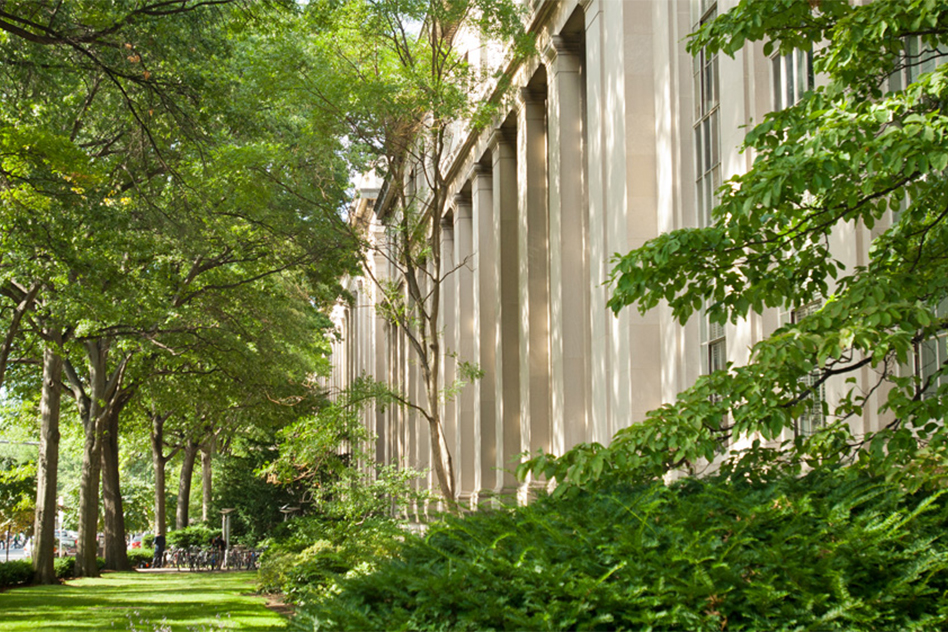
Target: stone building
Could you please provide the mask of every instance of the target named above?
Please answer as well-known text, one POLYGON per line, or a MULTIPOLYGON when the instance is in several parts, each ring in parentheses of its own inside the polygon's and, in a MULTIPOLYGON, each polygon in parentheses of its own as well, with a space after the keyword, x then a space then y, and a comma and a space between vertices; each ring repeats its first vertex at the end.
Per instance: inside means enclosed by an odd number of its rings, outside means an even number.
MULTIPOLYGON (((484 375, 444 406, 445 431, 454 459, 459 498, 473 505, 494 494, 515 492, 520 485, 510 473, 519 453, 540 450, 559 454, 580 442, 608 443, 611 436, 693 384, 698 376, 731 362, 746 363, 751 346, 811 305, 792 313, 765 312, 731 326, 710 325, 697 316, 680 327, 661 306, 642 316, 630 308, 616 316, 606 307, 613 254, 626 252, 665 231, 707 223, 717 187, 730 176, 748 170, 755 156, 738 152, 746 126, 762 120, 766 112, 788 105, 816 81, 808 55, 765 57, 762 44, 748 44, 732 58, 687 54, 684 37, 702 22, 736 4, 736 0, 529 0, 529 29, 537 35, 539 55, 515 70, 516 98, 492 128, 457 138, 449 169, 453 206, 445 217, 444 245, 451 262, 464 264, 446 282, 443 305, 445 346, 457 352, 457 360, 478 363, 484 375)), ((419 398, 423 386, 403 336, 376 313, 374 284, 364 278, 350 280, 355 303, 339 307, 336 316, 342 335, 334 354, 333 386, 341 387, 360 374, 371 375, 419 398)), ((430 463, 426 423, 405 409, 367 412, 366 422, 378 435, 376 454, 379 462, 404 462, 425 469, 430 463)), ((871 231, 850 226, 836 234, 833 245, 848 265, 865 264, 871 231)), ((385 224, 374 215, 380 183, 366 181, 352 210, 377 239, 384 239, 385 224)), ((818 405, 797 431, 822 423, 818 405)), ((858 421, 866 431, 880 424, 873 411, 858 421)), ((386 260, 377 257, 374 273, 386 276, 386 260)), ((444 371, 450 383, 456 363, 448 357, 444 371)), ((835 386, 829 381, 822 396, 832 400, 835 386)))

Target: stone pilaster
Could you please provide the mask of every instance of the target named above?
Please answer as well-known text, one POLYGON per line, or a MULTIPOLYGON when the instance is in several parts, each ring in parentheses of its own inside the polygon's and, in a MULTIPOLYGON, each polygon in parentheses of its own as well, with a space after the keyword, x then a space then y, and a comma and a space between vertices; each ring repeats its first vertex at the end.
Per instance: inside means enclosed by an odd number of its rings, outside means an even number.
POLYGON ((471 173, 472 197, 472 251, 470 261, 473 279, 473 323, 475 334, 471 351, 483 374, 474 387, 474 413, 475 471, 474 488, 478 495, 471 500, 473 506, 499 486, 496 468, 497 458, 497 430, 496 423, 498 406, 497 389, 497 365, 499 332, 498 319, 500 284, 497 247, 494 225, 493 170, 478 164, 471 173))
POLYGON ((550 411, 549 268, 549 216, 547 190, 547 144, 545 95, 526 89, 521 89, 517 105, 518 231, 518 259, 521 276, 519 286, 521 334, 519 342, 521 452, 534 452, 540 449, 550 453, 551 445, 550 411))
MULTIPOLYGON (((456 269, 456 239, 453 217, 447 217, 442 222, 440 287, 439 331, 443 332, 441 343, 442 357, 440 367, 442 388, 448 388, 454 383, 456 376, 456 364, 458 321, 457 303, 459 287, 459 281, 456 269)), ((460 465, 461 454, 457 447, 460 441, 457 398, 445 398, 442 404, 442 419, 445 441, 451 452, 455 470, 455 481, 460 465)))
MULTIPOLYGON (((474 349, 475 328, 474 301, 474 276, 471 262, 473 251, 473 218, 472 199, 470 194, 460 194, 455 197, 456 210, 454 218, 455 247, 456 275, 458 286, 456 308, 457 319, 456 338, 457 342, 456 349, 458 362, 478 364, 474 349)), ((460 503, 468 504, 477 489, 475 485, 475 456, 477 449, 475 434, 475 397, 476 383, 467 383, 458 395, 458 426, 456 470, 460 503)))
POLYGON ((589 382, 588 365, 591 353, 588 347, 589 311, 588 211, 585 198, 583 177, 586 163, 583 138, 584 122, 582 97, 581 50, 555 35, 545 53, 548 69, 549 164, 551 329, 552 451, 558 455, 586 439, 589 410, 589 382))
POLYGON ((498 248, 496 262, 500 289, 498 353, 495 359, 495 392, 497 396, 495 411, 497 449, 495 466, 499 472, 495 491, 500 494, 511 493, 516 489, 517 481, 512 472, 516 456, 521 451, 520 396, 520 355, 519 340, 521 329, 519 298, 518 219, 517 165, 516 146, 501 130, 493 134, 490 143, 492 156, 494 220, 493 224, 494 238, 498 248))

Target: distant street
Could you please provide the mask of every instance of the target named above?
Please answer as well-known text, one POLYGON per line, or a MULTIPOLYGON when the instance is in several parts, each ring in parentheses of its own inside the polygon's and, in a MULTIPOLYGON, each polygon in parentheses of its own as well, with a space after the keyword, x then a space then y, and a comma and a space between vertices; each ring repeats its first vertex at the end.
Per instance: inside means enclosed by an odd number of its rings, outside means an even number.
POLYGON ((11 561, 21 559, 29 559, 30 556, 28 551, 23 548, 19 548, 11 547, 9 551, 9 557, 7 551, 4 549, 0 549, 0 562, 11 561))

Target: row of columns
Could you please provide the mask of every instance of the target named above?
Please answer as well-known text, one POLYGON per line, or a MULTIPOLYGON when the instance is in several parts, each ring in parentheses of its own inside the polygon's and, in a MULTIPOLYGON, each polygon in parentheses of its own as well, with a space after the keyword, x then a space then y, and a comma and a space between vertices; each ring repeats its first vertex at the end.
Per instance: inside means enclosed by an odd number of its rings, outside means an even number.
MULTIPOLYGON (((443 246, 445 269, 459 268, 446 282, 443 296, 447 310, 443 329, 447 348, 456 352, 458 361, 478 365, 484 376, 464 388, 454 402, 445 402, 444 420, 453 444, 460 502, 475 504, 490 496, 529 493, 513 476, 517 455, 538 450, 558 453, 588 438, 589 317, 590 277, 586 238, 588 225, 585 198, 581 52, 556 36, 547 54, 546 89, 522 88, 513 115, 489 137, 483 159, 475 164, 455 201, 451 224, 445 226, 443 246)), ((446 384, 456 376, 456 364, 450 359, 445 365, 446 384)))
MULTIPOLYGON (((443 404, 444 435, 453 456, 459 501, 473 505, 493 496, 518 494, 522 501, 531 488, 518 482, 512 471, 520 454, 540 450, 560 454, 582 441, 608 442, 614 432, 659 403, 661 361, 658 328, 625 310, 617 319, 606 306, 611 253, 625 252, 652 231, 648 153, 654 153, 654 114, 637 95, 632 117, 627 110, 625 29, 651 29, 650 4, 580 0, 569 7, 572 38, 553 35, 531 80, 517 93, 514 106, 501 124, 477 141, 470 168, 452 188, 458 193, 444 218, 442 252, 443 278, 440 328, 443 338, 442 385, 452 385, 468 362, 480 368, 482 376, 443 404)), ((376 316, 366 372, 422 403, 425 391, 421 373, 404 333, 376 316)), ((379 463, 399 463, 422 468, 431 463, 427 423, 411 410, 391 407, 370 421, 379 437, 376 450, 379 463)), ((374 263, 379 278, 399 279, 391 263, 383 256, 374 263)), ((349 353, 371 327, 362 322, 349 335, 349 353)), ((652 95, 647 74, 638 73, 635 94, 652 95)), ((639 57, 649 35, 636 31, 639 57)))

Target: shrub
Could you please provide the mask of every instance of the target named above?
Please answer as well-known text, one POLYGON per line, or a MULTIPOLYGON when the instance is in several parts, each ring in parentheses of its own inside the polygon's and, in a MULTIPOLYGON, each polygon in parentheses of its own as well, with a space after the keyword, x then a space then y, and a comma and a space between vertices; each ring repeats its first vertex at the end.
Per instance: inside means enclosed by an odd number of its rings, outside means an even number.
POLYGON ((214 529, 202 524, 197 524, 179 530, 171 531, 167 534, 167 547, 186 548, 194 546, 203 547, 210 546, 213 539, 221 533, 220 529, 214 529))
MULTIPOLYGON (((54 567, 57 579, 67 579, 75 577, 75 556, 67 556, 54 558, 54 567)), ((105 567, 105 562, 104 558, 98 557, 97 562, 98 567, 100 570, 105 567)))
POLYGON ((149 567, 153 561, 154 555, 154 549, 141 548, 143 549, 134 549, 127 552, 129 562, 132 568, 136 568, 149 567))
POLYGON ((33 577, 32 561, 28 560, 14 560, 9 562, 0 563, 0 589, 32 583, 33 577))
POLYGON ((265 552, 261 559, 258 581, 262 592, 281 592, 288 601, 298 604, 306 603, 315 594, 333 587, 339 579, 356 572, 366 572, 391 555, 404 534, 393 520, 379 517, 367 519, 357 524, 343 520, 331 520, 315 517, 304 517, 287 523, 287 533, 281 538, 269 541, 265 552))
POLYGON ((659 483, 544 498, 527 507, 478 513, 432 526, 426 538, 408 537, 395 558, 368 572, 340 579, 336 587, 300 609, 296 622, 311 629, 465 630, 500 629, 560 630, 565 629, 846 629, 943 629, 948 623, 948 544, 944 530, 948 519, 948 495, 932 486, 921 486, 917 492, 854 468, 823 468, 801 477, 784 474, 689 479, 667 486, 659 483))

